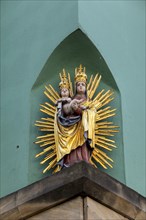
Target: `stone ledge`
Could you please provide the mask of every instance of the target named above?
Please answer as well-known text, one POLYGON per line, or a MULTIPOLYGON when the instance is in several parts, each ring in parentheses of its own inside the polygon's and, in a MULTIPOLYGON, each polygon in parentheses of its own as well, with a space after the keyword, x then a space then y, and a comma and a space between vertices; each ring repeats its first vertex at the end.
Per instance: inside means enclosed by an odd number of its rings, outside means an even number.
POLYGON ((41 180, 0 199, 0 206, 1 212, 0 216, 3 220, 10 219, 25 219, 36 214, 53 207, 61 203, 71 199, 80 195, 83 197, 87 196, 100 203, 106 206, 120 214, 130 219, 139 219, 138 216, 143 220, 146 213, 146 199, 136 192, 113 178, 107 174, 82 161, 81 162, 61 171, 61 172, 45 178, 41 180))

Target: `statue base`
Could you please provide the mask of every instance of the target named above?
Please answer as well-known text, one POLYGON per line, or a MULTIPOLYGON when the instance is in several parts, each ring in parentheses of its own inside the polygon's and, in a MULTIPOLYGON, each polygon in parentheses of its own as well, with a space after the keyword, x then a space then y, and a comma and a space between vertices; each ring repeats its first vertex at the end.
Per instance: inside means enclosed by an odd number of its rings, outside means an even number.
POLYGON ((42 219, 45 220, 53 219, 60 220, 66 219, 70 220, 74 219, 83 220, 89 220, 91 219, 100 220, 104 219, 109 220, 133 219, 138 220, 146 219, 146 199, 136 192, 105 173, 82 161, 53 175, 43 179, 11 194, 0 199, 0 206, 1 210, 0 215, 1 219, 6 220, 6 219, 13 220, 23 219, 36 220, 42 219))

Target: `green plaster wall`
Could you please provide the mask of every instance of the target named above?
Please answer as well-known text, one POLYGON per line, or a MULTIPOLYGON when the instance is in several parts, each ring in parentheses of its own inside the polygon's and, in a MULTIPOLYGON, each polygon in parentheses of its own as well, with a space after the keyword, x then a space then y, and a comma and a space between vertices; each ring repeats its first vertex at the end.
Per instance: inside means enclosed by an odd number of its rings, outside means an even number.
MULTIPOLYGON (((1 197, 29 184, 35 179, 39 178, 38 174, 34 175, 34 170, 31 178, 30 171, 30 160, 31 156, 30 149, 31 123, 33 124, 31 117, 32 108, 31 103, 33 93, 35 102, 37 98, 37 94, 31 92, 32 87, 36 81, 49 56, 58 45, 63 40, 72 32, 79 28, 86 34, 103 56, 118 86, 121 93, 122 103, 123 125, 125 161, 126 184, 143 195, 146 195, 145 188, 145 113, 145 9, 145 1, 65 1, 1 1, 1 86, 1 185, 1 197)), ((42 97, 40 93, 38 100, 42 97)))
POLYGON ((123 128, 124 136, 125 167, 126 177, 126 184, 142 194, 146 195, 146 157, 145 130, 145 99, 146 101, 145 92, 145 76, 146 70, 145 66, 146 56, 145 52, 146 50, 146 1, 116 1, 79 1, 79 23, 83 30, 97 47, 102 54, 114 76, 120 90, 122 99, 123 128), (92 16, 86 16, 86 14, 91 13, 92 11, 92 16))
POLYGON ((78 27, 77 14, 78 10, 76 1, 69 2, 65 1, 1 1, 1 71, 1 160, 1 186, 0 184, 1 197, 29 184, 28 177, 29 145, 30 122, 31 96, 31 89, 48 57, 59 43, 67 36, 78 27))

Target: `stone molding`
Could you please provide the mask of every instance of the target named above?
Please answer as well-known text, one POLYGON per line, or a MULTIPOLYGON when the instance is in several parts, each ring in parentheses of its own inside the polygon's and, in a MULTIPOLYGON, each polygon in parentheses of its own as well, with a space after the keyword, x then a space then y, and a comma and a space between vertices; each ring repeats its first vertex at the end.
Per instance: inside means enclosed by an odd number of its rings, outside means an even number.
POLYGON ((121 183, 107 174, 82 161, 81 163, 75 164, 69 168, 64 169, 60 172, 34 183, 13 193, 0 199, 0 215, 1 219, 5 220, 7 219, 12 220, 25 219, 44 211, 73 198, 78 196, 85 197, 87 196, 120 214, 125 217, 131 219, 145 219, 146 215, 146 199, 142 196, 133 190, 129 188, 125 185, 121 183))

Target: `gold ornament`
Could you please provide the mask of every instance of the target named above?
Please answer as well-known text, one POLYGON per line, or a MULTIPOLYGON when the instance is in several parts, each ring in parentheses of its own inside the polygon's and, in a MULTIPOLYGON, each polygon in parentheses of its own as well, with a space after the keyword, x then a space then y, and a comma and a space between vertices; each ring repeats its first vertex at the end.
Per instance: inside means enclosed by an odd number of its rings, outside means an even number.
POLYGON ((68 89, 71 97, 73 96, 73 92, 71 78, 70 80, 70 76, 69 72, 68 75, 66 74, 65 69, 63 69, 63 73, 58 74, 60 75, 60 77, 61 83, 60 81, 59 86, 60 90, 64 88, 68 89))
POLYGON ((67 88, 69 91, 70 88, 69 81, 66 74, 65 69, 63 69, 63 73, 61 74, 60 72, 60 76, 61 82, 59 83, 59 87, 60 89, 67 88))
POLYGON ((81 64, 80 64, 79 68, 76 68, 75 71, 75 83, 80 82, 84 82, 85 84, 87 80, 87 76, 85 72, 85 67, 83 68, 81 64))
MULTIPOLYGON (((58 93, 51 85, 45 86, 46 90, 44 92, 48 99, 48 101, 41 105, 40 111, 46 115, 34 124, 43 132, 43 135, 38 136, 35 143, 40 145, 43 150, 35 156, 38 157, 46 156, 42 159, 41 164, 47 163, 47 165, 43 172, 44 174, 46 171, 57 172, 62 168, 58 162, 66 155, 70 153, 70 152, 83 144, 85 140, 84 131, 88 131, 88 138, 93 141, 91 143, 91 147, 93 150, 90 159, 90 163, 97 167, 99 163, 103 168, 113 167, 112 166, 113 161, 106 152, 111 151, 116 147, 113 138, 114 134, 119 131, 117 130, 118 126, 114 125, 113 122, 107 121, 107 119, 113 117, 115 114, 116 109, 112 109, 108 104, 113 100, 113 93, 109 90, 105 93, 104 89, 95 95, 97 89, 101 80, 101 76, 97 74, 95 76, 91 76, 88 84, 87 85, 87 93, 88 99, 83 103, 84 107, 88 107, 82 112, 82 119, 77 123, 71 126, 65 127, 58 123, 57 116, 58 116, 56 103, 60 98, 58 93)), ((60 88, 68 88, 71 92, 73 97, 72 85, 70 75, 66 76, 65 70, 63 70, 63 74, 60 74, 61 81, 59 85, 60 88)), ((85 72, 85 66, 83 69, 80 64, 80 67, 75 69, 75 82, 87 82, 87 76, 85 72)))

